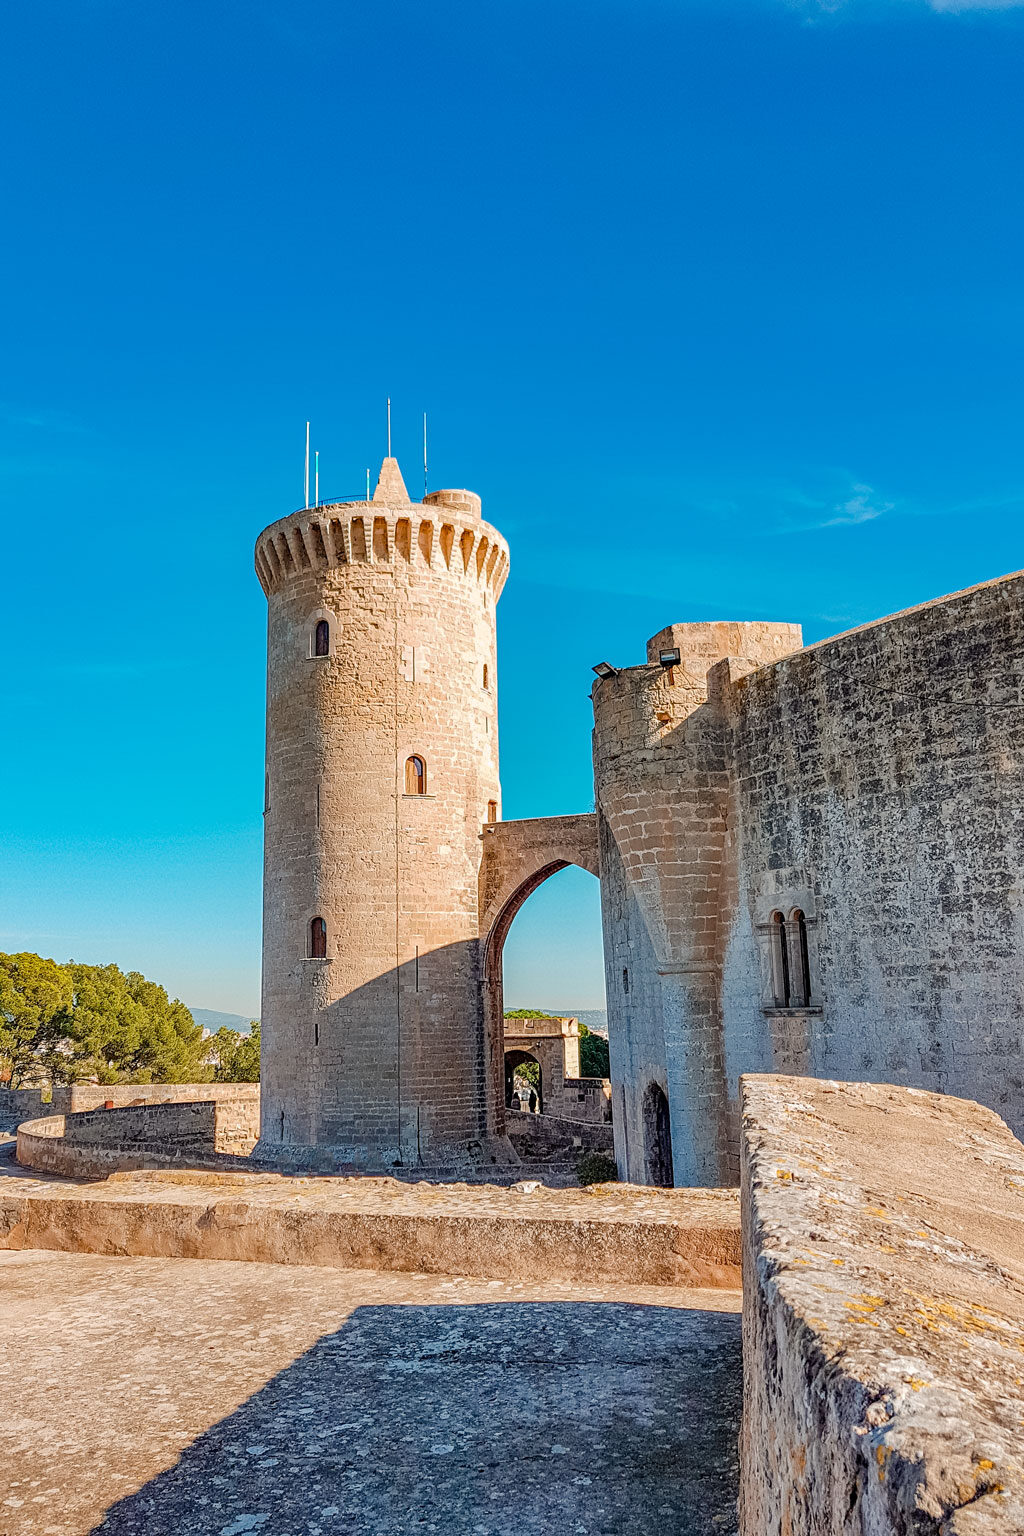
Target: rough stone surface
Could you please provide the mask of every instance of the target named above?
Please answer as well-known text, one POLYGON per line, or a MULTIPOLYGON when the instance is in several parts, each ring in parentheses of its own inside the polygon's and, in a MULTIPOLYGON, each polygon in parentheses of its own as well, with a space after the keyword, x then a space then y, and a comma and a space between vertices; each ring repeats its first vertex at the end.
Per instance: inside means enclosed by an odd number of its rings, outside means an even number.
POLYGON ((520 1187, 406 1184, 387 1178, 289 1178, 271 1174, 175 1172, 125 1173, 94 1183, 41 1179, 0 1179, 0 1249, 30 1248, 399 1270, 508 1279, 610 1280, 650 1284, 738 1285, 740 1256, 738 1199, 735 1192, 641 1190, 612 1184, 572 1190, 546 1188, 526 1179, 520 1187))
POLYGON ((380 1169, 434 1158, 455 1145, 471 1157, 501 1133, 501 1106, 491 1088, 500 1075, 501 1041, 486 1037, 480 986, 478 891, 482 826, 499 813, 495 609, 508 569, 508 548, 496 530, 480 520, 479 500, 465 493, 412 505, 395 461, 385 460, 373 502, 335 503, 300 511, 267 527, 257 541, 256 566, 269 603, 260 1156, 276 1157, 279 1146, 327 1147, 363 1167, 380 1169), (425 764, 425 793, 410 792, 406 766, 415 758, 425 764), (309 925, 316 918, 326 923, 326 955, 314 958, 309 925), (316 654, 316 630, 327 625, 326 655, 316 654))
POLYGON ((651 640, 647 666, 629 668, 595 685, 595 760, 614 1112, 621 1175, 644 1180, 651 1150, 644 1096, 657 1084, 669 1098, 676 1184, 733 1184, 738 1176, 739 1124, 736 1086, 741 1072, 782 1072, 898 1083, 978 1099, 1024 1133, 1024 757, 1023 748, 1024 576, 1013 574, 802 649, 796 625, 677 625, 651 640), (810 988, 803 986, 799 913, 805 935, 810 988), (676 645, 681 663, 662 668, 657 653, 676 645))
POLYGON ((504 1019, 505 1099, 507 1105, 515 1068, 523 1060, 531 1058, 539 1065, 542 1113, 564 1119, 611 1125, 611 1085, 609 1079, 581 1077, 579 1021, 572 1017, 516 1017, 506 1015, 504 1019))
POLYGON ((594 769, 599 832, 606 985, 616 1147, 620 1176, 641 1183, 654 1181, 656 1164, 672 1163, 675 1184, 734 1184, 738 1178, 738 1144, 728 1111, 734 1089, 726 1060, 722 972, 736 890, 735 831, 729 809, 733 772, 728 718, 721 706, 719 668, 731 656, 740 672, 773 662, 801 644, 798 625, 761 623, 708 623, 672 626, 649 642, 649 665, 624 670, 594 684, 594 769), (671 1148, 657 1145, 652 1098, 666 1096, 671 1117, 671 1148), (656 662, 662 648, 680 651, 680 663, 666 668, 656 662))
POLYGON ((754 1076, 744 1078, 744 1405, 742 1536, 827 1536, 1014 1536, 1024 1530, 1024 1148, 995 1114, 972 1102, 887 1086, 754 1076))
POLYGON ((518 1285, 367 1272, 28 1252, 0 1254, 5 1324, 0 1342, 0 1467, 0 1528, 6 1536, 83 1536, 91 1530, 140 1536, 421 1536, 648 1536, 735 1536, 736 1444, 740 1389, 738 1296, 734 1293, 580 1285, 518 1285))

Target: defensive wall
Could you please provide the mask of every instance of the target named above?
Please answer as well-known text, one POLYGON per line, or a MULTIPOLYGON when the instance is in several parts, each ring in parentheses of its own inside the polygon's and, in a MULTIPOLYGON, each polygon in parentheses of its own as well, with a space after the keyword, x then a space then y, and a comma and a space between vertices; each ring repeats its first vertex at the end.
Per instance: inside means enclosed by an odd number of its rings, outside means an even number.
POLYGON ((743 1081, 744 1413, 741 1440, 741 1536, 828 1536, 1015 1536, 1024 1529, 1024 1432, 1020 1407, 1024 1347, 1024 1149, 996 1114, 974 1103, 908 1088, 752 1075, 743 1081))
POLYGON ((65 1177, 104 1178, 113 1173, 135 1169, 168 1167, 247 1168, 258 1129, 258 1099, 218 1101, 211 1098, 198 1101, 164 1101, 49 1115, 18 1126, 17 1155, 22 1166, 65 1177))
MULTIPOLYGON (((54 1086, 49 1111, 55 1115, 78 1115, 85 1111, 155 1105, 211 1102, 216 1104, 215 1129, 216 1151, 242 1155, 251 1152, 259 1135, 260 1087, 258 1083, 214 1083, 193 1084, 125 1084, 107 1085, 88 1083, 54 1086)), ((103 1127, 105 1136, 112 1138, 116 1122, 100 1120, 97 1124, 103 1127)), ((139 1117, 139 1125, 147 1125, 145 1117, 139 1117)), ((172 1118, 168 1116, 167 1123, 171 1127, 172 1118)))
POLYGON ((741 1073, 777 1071, 898 1083, 977 1099, 1024 1129, 1024 693, 1024 578, 1013 574, 802 649, 792 625, 677 625, 652 638, 647 665, 626 669, 595 685, 595 753, 614 1116, 620 1173, 639 1182, 650 1176, 652 1093, 664 1093, 669 1108, 676 1183, 732 1183, 738 1175, 739 1109, 735 1086, 741 1073), (680 663, 661 665, 658 658, 677 646, 680 663))
MULTIPOLYGON (((87 1182, 0 1180, 0 1247, 318 1265, 516 1280, 611 1281, 657 1286, 735 1287, 743 1264, 744 1414, 741 1447, 741 1536, 1014 1536, 1024 1529, 1024 1438, 1020 1410, 1021 1359, 1024 1354, 1024 1149, 996 1114, 976 1104, 913 1089, 755 1074, 744 1079, 742 1222, 736 1192, 599 1186, 586 1190, 550 1190, 528 1180, 508 1189, 403 1184, 388 1178, 295 1178, 220 1170, 121 1173, 87 1182)), ((209 1103, 84 1113, 83 1125, 122 1115, 179 1116, 183 1140, 215 1110, 209 1103)), ((47 1121, 22 1127, 21 1137, 38 1135, 47 1121)))
POLYGON ((0 1087, 0 1133, 13 1133, 22 1121, 37 1117, 45 1113, 48 1107, 43 1100, 43 1090, 38 1088, 14 1089, 0 1087))

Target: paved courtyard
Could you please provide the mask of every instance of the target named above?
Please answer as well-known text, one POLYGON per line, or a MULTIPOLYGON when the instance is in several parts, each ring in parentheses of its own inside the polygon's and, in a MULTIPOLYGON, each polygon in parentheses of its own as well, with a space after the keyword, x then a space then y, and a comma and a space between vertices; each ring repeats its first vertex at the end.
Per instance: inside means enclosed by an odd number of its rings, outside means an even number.
POLYGON ((28 1250, 1 1253, 0 1436, 0 1536, 73 1536, 99 1529, 114 1536, 318 1536, 437 1532, 447 1536, 734 1536, 737 1435, 741 1393, 738 1293, 655 1288, 509 1283, 253 1263, 113 1257, 28 1250))

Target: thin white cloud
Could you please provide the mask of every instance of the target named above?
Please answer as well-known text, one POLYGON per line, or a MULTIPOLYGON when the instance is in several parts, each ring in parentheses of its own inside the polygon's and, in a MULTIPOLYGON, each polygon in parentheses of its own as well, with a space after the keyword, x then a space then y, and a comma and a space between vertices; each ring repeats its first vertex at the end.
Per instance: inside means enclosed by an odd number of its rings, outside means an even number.
POLYGON ((894 509, 895 503, 885 501, 878 497, 870 485, 859 483, 853 486, 851 495, 833 508, 832 514, 818 526, 825 527, 855 525, 874 520, 894 509))
MULTIPOLYGON (((1024 8, 1024 0, 875 0, 876 9, 886 4, 903 9, 913 7, 946 14, 1000 12, 1024 8)), ((858 0, 787 0, 788 5, 797 9, 834 16, 841 12, 853 9, 858 6, 858 0)))

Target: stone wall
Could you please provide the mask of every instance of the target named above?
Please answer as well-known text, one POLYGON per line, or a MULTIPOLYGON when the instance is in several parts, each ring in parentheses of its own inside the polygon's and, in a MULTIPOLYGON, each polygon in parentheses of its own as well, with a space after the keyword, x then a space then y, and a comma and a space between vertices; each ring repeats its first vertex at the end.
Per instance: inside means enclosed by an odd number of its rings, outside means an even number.
POLYGON ((509 1110, 506 1116, 509 1137, 515 1150, 524 1161, 558 1159, 572 1163, 586 1152, 597 1151, 613 1155, 613 1135, 611 1126, 561 1118, 546 1114, 542 1115, 509 1110))
POLYGON ((216 1103, 216 1143, 218 1151, 244 1155, 252 1150, 259 1135, 260 1087, 258 1083, 213 1083, 195 1084, 123 1084, 107 1085, 88 1083, 54 1086, 50 1108, 54 1114, 70 1115, 103 1108, 108 1103, 117 1109, 141 1105, 210 1102, 216 1103))
POLYGON ((736 890, 730 810, 731 764, 729 725, 708 672, 726 656, 740 657, 745 670, 774 660, 800 644, 800 628, 789 624, 715 623, 672 626, 649 641, 647 666, 623 670, 594 684, 594 767, 599 826, 607 1001, 619 1174, 637 1183, 650 1183, 657 1150, 651 1146, 648 1108, 653 1090, 666 1094, 671 1114, 675 1183, 735 1183, 736 1167, 730 1167, 729 1085, 725 1058, 721 967, 736 890), (679 648, 680 663, 664 668, 657 660, 661 650, 679 648))
POLYGON ((908 1088, 752 1075, 743 1084, 744 1423, 741 1439, 741 1536, 828 1536, 1013 1536, 1024 1529, 1024 1432, 1021 1413, 1021 1363, 1024 1352, 1024 1149, 996 1114, 975 1104, 908 1088))
POLYGON ((651 1151, 644 1095, 659 1087, 668 1097, 676 1183, 730 1184, 738 1174, 738 1079, 741 1072, 774 1070, 898 1083, 977 1098, 1024 1130, 1024 693, 1024 577, 1011 575, 800 650, 795 625, 683 625, 653 637, 647 663, 595 684, 595 774, 600 825, 606 975, 619 1172, 643 1182, 651 1151), (676 645, 681 663, 659 666, 658 652, 676 645))
POLYGON ((138 1149, 158 1151, 166 1149, 190 1149, 214 1152, 216 1140, 216 1105, 211 1101, 199 1103, 164 1103, 121 1108, 91 1110, 64 1116, 63 1136, 69 1145, 102 1146, 130 1151, 138 1149))
POLYGON ((611 1083, 609 1079, 599 1078, 570 1078, 563 1079, 561 1113, 564 1118, 573 1121, 605 1125, 610 1125, 612 1121, 611 1094, 611 1083))
POLYGON ((0 1133, 13 1133, 23 1121, 40 1116, 45 1112, 41 1089, 11 1089, 0 1087, 0 1133))
POLYGON ((160 1100, 111 1108, 94 1108, 27 1121, 19 1127, 17 1153, 19 1162, 40 1171, 75 1177, 105 1177, 115 1171, 167 1166, 246 1167, 258 1134, 258 1085, 197 1085, 238 1089, 257 1089, 257 1093, 233 1093, 222 1100, 211 1095, 195 1101, 160 1100))

